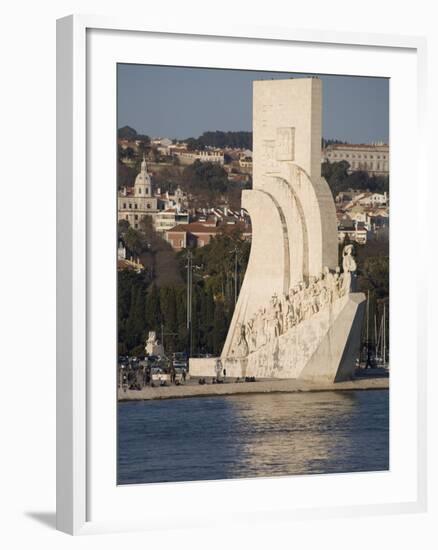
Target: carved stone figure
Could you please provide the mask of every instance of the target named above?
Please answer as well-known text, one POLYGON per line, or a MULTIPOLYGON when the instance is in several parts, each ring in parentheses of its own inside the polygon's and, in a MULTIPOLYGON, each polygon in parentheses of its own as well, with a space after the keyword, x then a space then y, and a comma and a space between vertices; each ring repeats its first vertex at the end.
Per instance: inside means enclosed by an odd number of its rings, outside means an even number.
POLYGON ((256 335, 255 317, 253 317, 253 318, 249 320, 246 326, 246 340, 248 345, 248 349, 249 353, 256 351, 257 347, 257 333, 256 335))
POLYGON ((278 314, 278 300, 276 295, 274 295, 271 300, 270 306, 267 313, 267 338, 269 342, 276 338, 280 335, 280 324, 278 314))
POLYGON ((160 356, 164 355, 164 350, 162 344, 158 342, 155 331, 150 331, 147 338, 145 346, 145 351, 147 355, 152 356, 160 356))
POLYGON ((257 314, 256 319, 255 329, 256 335, 256 350, 266 344, 266 336, 265 325, 266 321, 265 316, 265 309, 260 308, 257 314))
POLYGON ((318 282, 318 310, 320 310, 324 309, 328 305, 330 301, 329 292, 325 279, 321 277, 318 282))
POLYGON ((324 269, 324 285, 326 289, 327 293, 327 299, 329 305, 337 298, 336 283, 334 275, 330 271, 330 269, 326 266, 324 269))
POLYGON ((285 303, 285 310, 284 314, 286 331, 292 328, 296 323, 294 307, 294 290, 290 288, 289 294, 285 303))
POLYGON ((289 298, 287 294, 283 294, 280 301, 280 325, 281 334, 283 334, 288 330, 288 326, 287 311, 289 304, 289 298))
POLYGON ((273 299, 272 306, 275 313, 275 315, 277 322, 277 327, 278 335, 281 335, 284 331, 283 321, 282 308, 282 300, 277 297, 276 293, 273 297, 273 299))
POLYGON ((345 246, 342 253, 343 257, 342 263, 343 269, 342 292, 343 296, 348 293, 352 290, 352 274, 356 271, 357 267, 356 263, 352 255, 353 245, 349 244, 350 245, 345 246))
POLYGON ((311 317, 312 313, 312 300, 313 302, 311 283, 307 285, 303 284, 303 287, 301 292, 302 298, 301 297, 302 319, 307 320, 311 317))
POLYGON ((309 283, 309 294, 310 306, 311 314, 313 314, 317 313, 319 309, 318 304, 319 306, 319 293, 320 289, 319 285, 319 281, 316 277, 312 277, 310 285, 309 283))
POLYGON ((341 296, 342 278, 339 266, 337 266, 335 272, 334 276, 335 288, 335 299, 337 299, 341 296))
POLYGON ((238 329, 238 336, 235 348, 235 357, 241 358, 248 355, 248 345, 246 340, 245 327, 246 326, 239 322, 238 329))
POLYGON ((294 323, 295 325, 301 322, 302 318, 301 299, 300 289, 301 289, 300 285, 298 285, 295 289, 293 294, 292 303, 294 318, 294 323))

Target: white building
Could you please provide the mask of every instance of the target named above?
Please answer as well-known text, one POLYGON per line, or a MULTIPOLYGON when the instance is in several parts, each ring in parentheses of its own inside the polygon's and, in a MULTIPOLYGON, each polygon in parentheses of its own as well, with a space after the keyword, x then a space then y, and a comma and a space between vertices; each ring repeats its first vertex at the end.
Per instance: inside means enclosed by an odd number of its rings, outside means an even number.
POLYGON ((371 175, 380 175, 387 176, 389 173, 389 145, 381 143, 377 144, 363 144, 359 145, 351 144, 336 144, 328 145, 322 152, 322 161, 335 162, 346 161, 350 165, 349 172, 364 171, 371 175))
POLYGON ((147 165, 144 155, 141 165, 141 170, 136 178, 134 187, 131 189, 125 189, 119 193, 118 200, 118 220, 127 220, 133 229, 138 229, 140 221, 145 215, 154 216, 158 211, 158 198, 153 195, 152 185, 150 176, 147 171, 147 165))
POLYGON ((191 164, 198 160, 202 162, 208 162, 217 163, 223 166, 224 162, 224 153, 220 150, 207 149, 202 151, 190 151, 174 150, 174 155, 180 160, 181 164, 191 164))
POLYGON ((388 197, 386 192, 382 193, 364 193, 363 195, 356 198, 356 201, 358 204, 370 206, 382 206, 388 204, 388 197))
POLYGON ((180 212, 175 208, 171 208, 166 210, 161 211, 156 214, 153 219, 154 228, 157 233, 164 233, 172 228, 177 225, 183 225, 189 223, 189 216, 188 212, 180 212))

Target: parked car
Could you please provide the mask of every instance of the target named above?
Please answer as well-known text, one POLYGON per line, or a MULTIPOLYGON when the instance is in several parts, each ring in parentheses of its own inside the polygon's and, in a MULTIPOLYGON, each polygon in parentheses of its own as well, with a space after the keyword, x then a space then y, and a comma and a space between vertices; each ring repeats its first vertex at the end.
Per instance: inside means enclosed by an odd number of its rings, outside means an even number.
POLYGON ((187 354, 184 352, 174 352, 172 356, 172 363, 174 368, 176 369, 181 368, 185 368, 187 371, 188 361, 187 354))

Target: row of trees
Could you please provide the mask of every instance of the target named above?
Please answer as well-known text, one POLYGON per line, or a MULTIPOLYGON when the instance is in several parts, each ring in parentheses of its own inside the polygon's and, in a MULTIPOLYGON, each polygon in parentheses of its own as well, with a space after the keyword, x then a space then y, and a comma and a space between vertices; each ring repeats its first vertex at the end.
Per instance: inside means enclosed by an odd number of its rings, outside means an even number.
MULTIPOLYGON (((145 342, 149 331, 155 331, 159 339, 163 338, 166 354, 189 349, 189 336, 186 323, 186 289, 185 285, 158 287, 155 283, 149 287, 143 275, 123 270, 119 274, 118 287, 118 351, 120 355, 142 356, 145 352, 145 342)), ((225 311, 223 301, 214 298, 210 289, 206 289, 199 284, 194 284, 192 302, 193 321, 192 326, 192 348, 195 353, 219 354, 223 346, 230 320, 225 311)))
MULTIPOLYGON (((188 145, 188 148, 192 150, 197 149, 202 151, 206 147, 229 148, 240 148, 252 150, 253 142, 253 135, 252 131, 217 131, 207 131, 197 138, 191 137, 184 140, 188 145)), ((148 144, 150 143, 150 138, 146 135, 137 133, 135 129, 129 126, 125 126, 118 129, 118 138, 133 140, 141 140, 148 144)), ((341 140, 330 138, 322 138, 321 143, 322 148, 335 144, 347 144, 347 142, 341 140)), ((172 140, 175 142, 178 140, 172 140)))
POLYGON ((150 144, 150 137, 144 134, 140 134, 133 128, 127 125, 126 126, 119 128, 117 132, 118 139, 127 139, 131 141, 134 140, 141 140, 146 144, 150 144))
POLYGON ((192 164, 186 166, 183 171, 181 177, 181 188, 192 197, 190 206, 195 207, 211 207, 216 205, 221 202, 223 196, 227 193, 229 186, 228 177, 226 172, 222 166, 216 163, 204 162, 197 160, 192 164))
MULTIPOLYGON (((186 280, 187 250, 176 254, 164 240, 152 230, 149 217, 145 217, 141 223, 141 230, 132 229, 123 220, 119 222, 119 239, 124 242, 129 255, 139 256, 146 269, 140 273, 121 271, 118 278, 118 338, 120 354, 144 355, 144 344, 148 331, 155 330, 159 337, 163 331, 166 352, 189 350, 189 338, 186 324, 187 306, 186 297, 187 291, 186 280)), ((192 325, 191 336, 193 352, 217 354, 221 351, 234 310, 236 296, 242 283, 249 256, 250 244, 243 240, 239 229, 228 234, 219 235, 207 246, 192 250, 193 259, 192 325)))
POLYGON ((242 189, 250 188, 252 183, 238 184, 229 182, 227 173, 222 166, 217 163, 203 162, 196 160, 193 164, 186 166, 181 174, 180 185, 183 190, 187 192, 190 198, 190 207, 196 208, 213 207, 225 202, 232 208, 236 209, 240 209, 241 205, 241 195, 242 189))
POLYGON ((207 147, 226 148, 235 148, 252 149, 252 132, 248 131, 207 131, 197 138, 192 137, 185 140, 189 149, 194 150, 202 150, 207 147))
POLYGON ((334 197, 340 192, 350 189, 367 190, 374 192, 389 192, 389 178, 386 176, 370 176, 366 171, 357 171, 349 173, 350 164, 346 161, 338 162, 323 162, 321 171, 322 175, 327 181, 334 197))
MULTIPOLYGON (((252 131, 230 131, 226 132, 222 131, 207 131, 197 138, 190 137, 186 141, 188 144, 189 148, 201 150, 207 147, 228 148, 226 147, 248 149, 252 150, 253 144, 253 135, 252 131)), ((335 144, 346 144, 347 142, 336 139, 330 139, 322 138, 321 144, 323 148, 335 144)))

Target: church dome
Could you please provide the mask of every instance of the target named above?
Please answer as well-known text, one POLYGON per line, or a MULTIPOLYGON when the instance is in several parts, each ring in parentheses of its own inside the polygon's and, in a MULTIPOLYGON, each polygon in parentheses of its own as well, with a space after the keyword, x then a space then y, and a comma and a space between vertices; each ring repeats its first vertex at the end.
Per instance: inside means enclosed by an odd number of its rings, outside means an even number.
POLYGON ((151 180, 149 175, 147 171, 147 165, 144 155, 143 158, 141 165, 141 170, 136 177, 135 184, 135 186, 147 185, 150 186, 151 184, 151 180))
POLYGON ((151 182, 149 174, 146 172, 141 172, 136 176, 135 185, 150 185, 150 181, 151 182))

